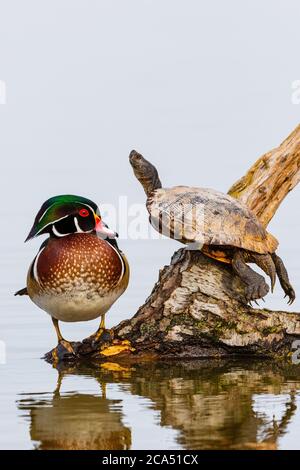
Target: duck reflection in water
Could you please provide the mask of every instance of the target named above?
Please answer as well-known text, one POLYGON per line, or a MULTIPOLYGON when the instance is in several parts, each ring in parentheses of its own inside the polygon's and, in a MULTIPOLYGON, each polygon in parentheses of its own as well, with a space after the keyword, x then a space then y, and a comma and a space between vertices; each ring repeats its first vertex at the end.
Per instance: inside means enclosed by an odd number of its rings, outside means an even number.
MULTIPOLYGON (((296 396, 300 386, 299 368, 292 366, 274 366, 274 364, 257 362, 247 363, 202 360, 179 363, 151 363, 139 364, 129 367, 112 363, 66 368, 59 371, 58 384, 52 396, 34 395, 23 397, 18 403, 19 409, 29 414, 31 439, 35 442, 38 449, 91 449, 118 450, 135 448, 131 441, 131 429, 124 425, 123 401, 108 399, 105 392, 107 385, 115 384, 121 394, 147 398, 148 410, 158 412, 160 417, 160 427, 176 430, 177 448, 192 449, 276 449, 296 411, 296 396), (99 396, 83 393, 60 393, 60 386, 65 377, 73 374, 92 378, 98 382, 100 391, 99 396), (280 417, 274 418, 273 412, 277 405, 280 417)), ((147 449, 146 422, 143 421, 144 442, 147 449)), ((126 416, 126 422, 131 423, 131 416, 126 416)), ((138 413, 135 418, 139 419, 138 413)))
POLYGON ((131 430, 122 424, 122 405, 121 400, 111 400, 106 397, 106 382, 101 381, 93 374, 89 376, 99 381, 99 395, 83 393, 61 393, 62 381, 69 375, 86 375, 86 368, 78 369, 67 367, 59 372, 57 386, 51 398, 47 393, 46 399, 41 395, 27 399, 23 399, 18 402, 19 408, 30 413, 30 430, 31 440, 36 443, 35 448, 41 450, 47 449, 82 450, 128 450, 131 445, 131 430))

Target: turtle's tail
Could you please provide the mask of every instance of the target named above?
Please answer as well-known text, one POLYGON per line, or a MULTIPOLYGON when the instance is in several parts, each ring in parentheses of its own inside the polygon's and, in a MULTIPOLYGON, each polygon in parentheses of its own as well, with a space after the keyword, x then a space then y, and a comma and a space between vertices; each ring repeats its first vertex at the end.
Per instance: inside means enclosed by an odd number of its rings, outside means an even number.
POLYGON ((276 280, 276 268, 273 260, 271 255, 269 254, 258 254, 254 253, 251 257, 253 261, 254 262, 270 277, 271 283, 271 290, 273 293, 276 280))

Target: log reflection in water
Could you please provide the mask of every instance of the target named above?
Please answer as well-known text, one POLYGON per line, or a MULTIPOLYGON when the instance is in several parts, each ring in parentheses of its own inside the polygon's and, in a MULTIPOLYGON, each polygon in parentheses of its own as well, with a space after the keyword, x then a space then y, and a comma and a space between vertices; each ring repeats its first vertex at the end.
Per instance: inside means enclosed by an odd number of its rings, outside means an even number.
MULTIPOLYGON (((296 410, 296 393, 300 388, 299 367, 257 362, 240 364, 236 361, 202 361, 184 362, 178 365, 174 363, 147 363, 136 365, 130 369, 113 363, 104 364, 100 371, 98 366, 83 366, 63 369, 59 373, 59 384, 51 399, 33 395, 22 399, 17 403, 19 408, 29 413, 31 424, 31 439, 38 442, 38 449, 127 449, 131 447, 131 429, 123 425, 122 400, 117 402, 106 397, 104 392, 98 396, 80 393, 68 394, 61 394, 59 388, 64 376, 72 374, 93 377, 104 391, 107 384, 119 384, 121 391, 150 399, 152 409, 160 412, 160 425, 179 431, 177 440, 179 448, 194 449, 244 449, 248 448, 267 449, 276 449, 281 436, 285 434, 288 426, 296 410), (274 419, 266 413, 255 410, 255 400, 258 396, 276 405, 279 396, 280 419, 274 419)), ((130 417, 126 416, 126 422, 130 421, 130 417)))

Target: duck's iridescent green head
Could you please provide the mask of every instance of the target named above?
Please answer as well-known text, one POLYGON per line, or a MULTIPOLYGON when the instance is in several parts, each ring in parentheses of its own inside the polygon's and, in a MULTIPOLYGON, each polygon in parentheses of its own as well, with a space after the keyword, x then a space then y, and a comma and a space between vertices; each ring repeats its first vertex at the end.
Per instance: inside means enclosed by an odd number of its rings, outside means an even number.
POLYGON ((47 233, 54 237, 62 237, 74 233, 89 233, 95 231, 104 238, 114 238, 118 235, 109 229, 102 220, 98 206, 92 201, 84 197, 72 195, 60 195, 51 198, 44 202, 37 215, 28 236, 25 241, 27 241, 39 235, 47 233))

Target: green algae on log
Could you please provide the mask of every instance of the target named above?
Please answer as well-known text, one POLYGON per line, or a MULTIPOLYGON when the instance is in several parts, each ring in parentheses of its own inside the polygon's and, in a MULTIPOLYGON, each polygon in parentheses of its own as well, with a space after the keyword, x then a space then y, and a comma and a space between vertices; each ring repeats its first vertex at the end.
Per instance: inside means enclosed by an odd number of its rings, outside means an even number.
MULTIPOLYGON (((238 356, 289 358, 293 353, 293 342, 300 338, 300 314, 251 307, 245 302, 244 285, 234 273, 230 266, 205 256, 200 252, 181 249, 174 254, 170 265, 163 268, 159 275, 159 279, 145 303, 131 319, 122 322, 114 328, 110 334, 105 334, 97 347, 89 348, 86 344, 76 343, 76 359, 107 361, 109 356, 113 361, 135 361, 165 358, 185 359, 215 357, 238 356)), ((233 185, 229 191, 230 195, 239 199, 251 209, 266 227, 269 223, 283 199, 295 186, 300 180, 300 124, 280 146, 264 155, 254 164, 243 178, 233 185)), ((45 358, 51 361, 51 355, 45 358)))

